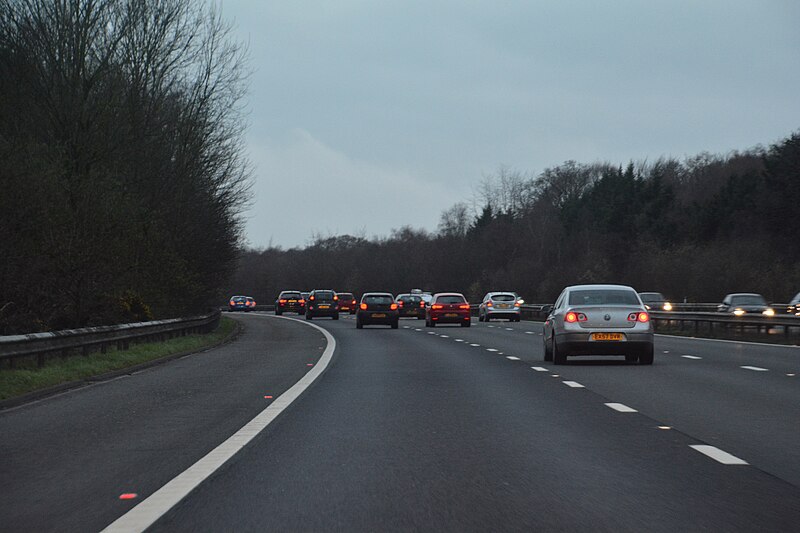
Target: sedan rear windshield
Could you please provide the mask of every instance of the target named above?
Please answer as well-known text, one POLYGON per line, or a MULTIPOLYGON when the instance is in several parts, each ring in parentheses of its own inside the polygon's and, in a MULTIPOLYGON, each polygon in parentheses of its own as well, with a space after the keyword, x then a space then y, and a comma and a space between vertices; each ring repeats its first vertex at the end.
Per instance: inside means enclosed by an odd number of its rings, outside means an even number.
POLYGON ((240 297, 234 297, 231 299, 235 302, 242 302, 246 301, 246 297, 238 296, 240 297))
POLYGON ((369 296, 364 296, 363 302, 369 304, 390 304, 394 303, 393 298, 389 295, 373 295, 369 296))
POLYGON ((639 301, 635 292, 631 290, 607 289, 586 289, 571 291, 569 295, 569 305, 639 305, 639 301))
POLYGON ((463 296, 453 295, 446 296, 441 296, 437 298, 436 303, 445 304, 458 304, 465 303, 466 301, 463 296))
POLYGON ((734 305, 766 305, 764 298, 759 295, 744 295, 740 296, 735 296, 731 298, 731 303, 734 305))
POLYGON ((508 294, 500 294, 491 296, 492 301, 496 301, 507 302, 514 301, 515 299, 514 295, 508 294))
POLYGON ((398 298, 399 301, 408 302, 418 303, 422 301, 422 298, 419 296, 402 296, 398 298))
POLYGON ((659 293, 640 293, 640 296, 643 302, 660 302, 665 300, 664 296, 659 293))

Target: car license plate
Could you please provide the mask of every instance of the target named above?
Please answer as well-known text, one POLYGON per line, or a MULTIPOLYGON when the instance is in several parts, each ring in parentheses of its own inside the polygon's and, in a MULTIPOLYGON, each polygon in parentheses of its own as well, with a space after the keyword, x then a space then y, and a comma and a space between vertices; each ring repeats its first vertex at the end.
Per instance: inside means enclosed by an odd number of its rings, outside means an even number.
POLYGON ((376 313, 371 315, 373 316, 371 317, 376 318, 385 318, 386 316, 386 314, 384 313, 376 313))
POLYGON ((293 303, 297 303, 297 300, 288 300, 288 303, 293 304, 293 303))
POLYGON ((458 317, 459 315, 456 313, 447 313, 443 316, 450 318, 454 317, 458 317))
POLYGON ((319 309, 327 309, 331 306, 327 305, 321 305, 320 304, 319 309))
POLYGON ((507 304, 501 304, 500 303, 499 308, 503 308, 504 309, 509 308, 509 305, 507 304))
POLYGON ((597 341, 620 341, 624 338, 622 333, 594 333, 591 335, 591 339, 597 341))

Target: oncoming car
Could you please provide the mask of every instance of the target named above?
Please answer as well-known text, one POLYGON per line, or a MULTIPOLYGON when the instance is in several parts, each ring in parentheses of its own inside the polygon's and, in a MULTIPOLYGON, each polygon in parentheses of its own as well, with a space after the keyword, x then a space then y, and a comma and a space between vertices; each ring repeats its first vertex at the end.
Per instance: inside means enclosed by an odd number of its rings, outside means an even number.
POLYGON ((362 329, 364 325, 381 324, 391 326, 392 329, 397 329, 399 318, 398 305, 395 301, 393 295, 389 293, 384 293, 372 292, 374 293, 363 293, 359 307, 356 313, 356 329, 362 329))
POLYGON ((563 365, 569 356, 588 355, 624 355, 626 361, 649 365, 654 361, 654 334, 649 314, 635 290, 631 287, 619 285, 580 285, 564 288, 545 321, 543 338, 544 346, 544 360, 563 365))
POLYGON ((484 297, 478 309, 478 317, 479 321, 489 321, 493 318, 506 318, 513 322, 519 322, 521 315, 521 306, 523 302, 516 293, 510 292, 489 292, 484 297))
POLYGON ((434 327, 438 324, 449 323, 459 324, 463 327, 470 327, 471 323, 470 314, 470 306, 463 294, 459 293, 438 293, 433 295, 430 305, 426 307, 426 327, 434 327))
POLYGON ((338 297, 333 290, 312 290, 306 302, 306 319, 311 320, 316 317, 325 316, 330 317, 334 320, 339 320, 338 301, 338 297))
POLYGON ((639 295, 646 308, 646 309, 656 311, 672 311, 673 307, 671 303, 667 301, 663 294, 656 292, 641 292, 639 295))
POLYGON ((255 300, 251 297, 247 296, 236 295, 231 297, 229 303, 229 311, 237 311, 241 310, 247 312, 251 311, 255 308, 256 304, 255 300))
POLYGON ((735 316, 742 316, 748 314, 759 314, 765 316, 774 316, 775 312, 767 303, 765 299, 762 295, 755 293, 733 293, 725 296, 722 303, 718 307, 719 312, 731 314, 735 316))

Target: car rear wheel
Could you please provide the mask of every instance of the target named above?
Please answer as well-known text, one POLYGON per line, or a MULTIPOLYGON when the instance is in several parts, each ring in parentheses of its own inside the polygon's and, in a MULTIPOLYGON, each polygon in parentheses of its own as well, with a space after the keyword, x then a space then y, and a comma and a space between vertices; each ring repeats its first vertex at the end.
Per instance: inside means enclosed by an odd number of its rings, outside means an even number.
POLYGON ((652 365, 654 360, 654 347, 651 345, 640 353, 638 358, 640 364, 645 365, 652 365))
POLYGON ((567 354, 558 348, 558 346, 554 336, 553 338, 552 347, 552 351, 553 363, 556 365, 561 365, 566 363, 567 358, 567 354))
POLYGON ((363 329, 363 325, 361 321, 357 317, 356 322, 356 328, 359 329, 363 329))
POLYGON ((553 354, 545 337, 543 339, 544 357, 544 361, 547 362, 552 362, 553 360, 553 354))
POLYGON ((312 318, 313 318, 311 314, 306 314, 306 320, 312 320, 312 318))
POLYGON ((471 326, 471 322, 469 321, 465 321, 467 322, 462 322, 461 325, 463 327, 469 327, 471 326))
POLYGON ((391 323, 391 328, 394 329, 398 329, 399 325, 399 322, 396 320, 391 323))
POLYGON ((338 320, 339 318, 339 317, 338 313, 337 313, 332 316, 333 321, 334 320, 338 320))

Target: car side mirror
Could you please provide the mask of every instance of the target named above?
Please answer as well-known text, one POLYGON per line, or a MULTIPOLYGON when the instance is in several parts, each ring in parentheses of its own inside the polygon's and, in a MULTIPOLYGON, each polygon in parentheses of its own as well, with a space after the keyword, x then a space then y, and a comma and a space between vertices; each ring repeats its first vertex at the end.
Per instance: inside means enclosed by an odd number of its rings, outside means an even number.
POLYGON ((551 305, 543 305, 541 309, 542 313, 547 314, 549 315, 552 311, 553 310, 553 306, 551 305))

